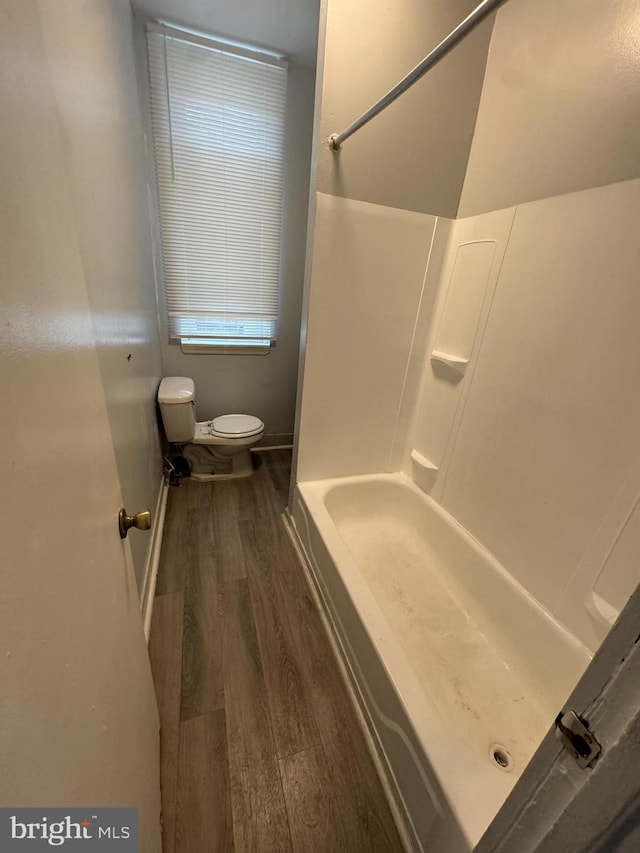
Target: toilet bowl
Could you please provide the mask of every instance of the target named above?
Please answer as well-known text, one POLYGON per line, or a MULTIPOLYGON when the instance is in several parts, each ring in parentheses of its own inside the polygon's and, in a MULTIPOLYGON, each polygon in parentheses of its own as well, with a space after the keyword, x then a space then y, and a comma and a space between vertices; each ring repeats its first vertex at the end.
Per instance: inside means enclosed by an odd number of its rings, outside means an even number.
POLYGON ((220 416, 208 421, 196 422, 195 405, 195 386, 193 380, 187 377, 164 377, 160 384, 157 397, 166 436, 169 442, 180 446, 180 453, 188 461, 192 479, 205 481, 237 478, 252 475, 253 469, 250 448, 259 442, 264 433, 264 424, 258 417, 242 414, 229 414, 220 416))

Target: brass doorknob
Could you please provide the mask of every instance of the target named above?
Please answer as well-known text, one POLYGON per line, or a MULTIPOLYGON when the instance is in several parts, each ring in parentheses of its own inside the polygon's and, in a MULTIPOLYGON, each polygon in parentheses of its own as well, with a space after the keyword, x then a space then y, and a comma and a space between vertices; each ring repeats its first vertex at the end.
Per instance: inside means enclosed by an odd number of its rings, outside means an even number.
POLYGON ((132 527, 142 530, 149 530, 151 527, 151 514, 149 510, 139 512, 132 516, 127 515, 125 508, 120 508, 118 516, 120 538, 123 539, 127 537, 128 530, 132 527))

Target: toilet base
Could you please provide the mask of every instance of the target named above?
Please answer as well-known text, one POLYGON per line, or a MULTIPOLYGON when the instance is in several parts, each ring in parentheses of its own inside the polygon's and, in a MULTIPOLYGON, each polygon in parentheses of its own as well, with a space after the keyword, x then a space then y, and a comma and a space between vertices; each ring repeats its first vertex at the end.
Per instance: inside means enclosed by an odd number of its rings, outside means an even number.
POLYGON ((191 479, 206 482, 211 481, 236 479, 251 476, 254 470, 252 457, 248 446, 241 449, 222 446, 200 445, 188 443, 183 446, 182 454, 189 463, 191 470, 191 479))

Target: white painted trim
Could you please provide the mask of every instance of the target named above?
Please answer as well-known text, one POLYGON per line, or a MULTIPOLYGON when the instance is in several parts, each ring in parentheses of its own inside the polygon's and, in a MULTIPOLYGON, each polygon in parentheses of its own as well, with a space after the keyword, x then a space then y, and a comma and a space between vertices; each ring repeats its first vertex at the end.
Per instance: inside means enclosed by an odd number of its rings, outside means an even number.
POLYGON ((322 589, 313 566, 292 522, 290 513, 287 508, 282 515, 283 523, 300 561, 309 592, 318 612, 341 676, 381 784, 402 843, 406 853, 413 853, 421 848, 412 831, 410 819, 404 806, 404 801, 391 772, 385 752, 376 734, 347 654, 343 646, 322 589))
POLYGON ((159 489, 155 512, 150 545, 147 553, 141 599, 141 612, 143 620, 145 639, 148 644, 149 639, 161 549, 168 496, 169 483, 163 478, 159 489))

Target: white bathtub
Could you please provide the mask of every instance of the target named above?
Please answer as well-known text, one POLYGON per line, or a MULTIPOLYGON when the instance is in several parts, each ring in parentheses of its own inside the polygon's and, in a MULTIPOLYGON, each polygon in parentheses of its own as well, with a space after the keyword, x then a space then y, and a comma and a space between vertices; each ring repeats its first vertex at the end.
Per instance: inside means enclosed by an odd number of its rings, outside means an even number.
POLYGON ((589 652, 520 587, 496 560, 441 508, 402 474, 355 477, 298 484, 292 510, 293 523, 344 651, 366 714, 372 725, 416 848, 438 853, 472 850, 506 797, 591 658, 589 652), (504 769, 494 757, 496 753, 510 763, 504 769))

